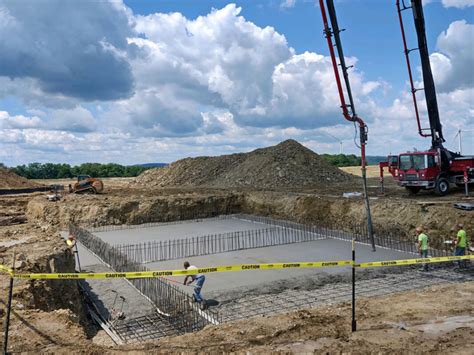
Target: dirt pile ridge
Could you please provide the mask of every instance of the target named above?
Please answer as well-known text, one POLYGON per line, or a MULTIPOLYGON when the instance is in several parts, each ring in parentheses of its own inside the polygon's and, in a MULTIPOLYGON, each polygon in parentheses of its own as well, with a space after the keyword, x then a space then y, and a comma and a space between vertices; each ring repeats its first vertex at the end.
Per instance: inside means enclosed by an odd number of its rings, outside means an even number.
POLYGON ((268 188, 291 187, 321 187, 328 184, 334 183, 355 181, 356 178, 331 165, 317 154, 294 140, 286 140, 275 146, 258 149, 248 153, 243 153, 213 157, 202 157, 182 159, 171 164, 167 167, 148 170, 135 179, 131 186, 165 187, 174 186, 209 186, 222 188, 239 187, 268 188))
POLYGON ((31 188, 38 187, 42 185, 40 185, 16 174, 9 170, 8 169, 0 168, 0 189, 10 189, 31 188))

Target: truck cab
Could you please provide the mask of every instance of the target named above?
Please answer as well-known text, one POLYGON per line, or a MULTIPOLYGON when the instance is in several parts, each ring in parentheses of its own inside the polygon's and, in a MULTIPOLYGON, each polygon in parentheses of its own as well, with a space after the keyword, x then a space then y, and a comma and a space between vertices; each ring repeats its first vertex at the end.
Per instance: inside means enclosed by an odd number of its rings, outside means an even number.
MULTIPOLYGON (((422 189, 432 189, 436 187, 436 183, 440 170, 439 162, 440 160, 437 152, 414 152, 412 153, 403 153, 398 156, 398 173, 396 176, 392 174, 397 180, 400 186, 404 187, 412 193, 416 193, 422 189)), ((450 187, 443 186, 443 190, 448 189, 450 187)))
POLYGON ((434 149, 424 152, 409 152, 398 155, 389 155, 387 161, 379 163, 382 189, 383 191, 383 169, 386 167, 399 186, 405 187, 410 193, 416 193, 423 189, 434 189, 438 195, 446 195, 450 189, 450 184, 455 184, 458 186, 462 186, 466 183, 470 184, 474 183, 474 157, 463 157, 443 149, 434 149))

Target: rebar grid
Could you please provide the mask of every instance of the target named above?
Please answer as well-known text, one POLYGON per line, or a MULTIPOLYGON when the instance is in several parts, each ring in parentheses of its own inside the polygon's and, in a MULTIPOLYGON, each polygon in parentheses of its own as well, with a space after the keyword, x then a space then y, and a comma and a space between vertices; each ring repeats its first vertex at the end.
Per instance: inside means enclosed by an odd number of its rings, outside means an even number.
MULTIPOLYGON (((217 311, 211 310, 200 311, 194 304, 193 298, 161 278, 145 278, 141 279, 130 279, 129 281, 137 290, 148 298, 166 318, 171 325, 179 332, 191 332, 202 328, 206 325, 216 321, 219 322, 219 316, 217 311)), ((137 272, 150 271, 146 267, 130 260, 116 248, 108 244, 88 231, 72 224, 70 226, 70 232, 76 236, 77 240, 94 253, 114 270, 118 272, 137 272)))
POLYGON ((146 263, 184 258, 189 257, 207 255, 242 250, 297 243, 313 241, 326 238, 316 227, 310 226, 303 226, 304 228, 297 229, 284 227, 275 227, 264 229, 241 231, 193 237, 163 241, 154 241, 137 244, 124 244, 116 246, 119 251, 130 259, 138 263, 146 263))
MULTIPOLYGON (((371 245, 365 225, 353 225, 352 233, 337 229, 333 226, 308 225, 265 217, 240 214, 217 216, 213 219, 236 219, 265 224, 273 227, 262 229, 232 232, 161 241, 154 241, 136 244, 122 244, 115 247, 130 259, 140 264, 170 260, 242 250, 313 241, 328 238, 350 241, 354 238, 358 243, 371 245)), ((375 232, 374 237, 376 246, 418 255, 417 244, 403 239, 384 230, 379 233, 375 232)), ((432 256, 443 256, 450 255, 451 251, 446 248, 442 250, 430 247, 428 252, 432 256)))
MULTIPOLYGON (((336 304, 351 301, 351 285, 345 282, 324 284, 320 289, 302 290, 287 289, 277 293, 248 296, 242 295, 241 299, 221 304, 219 308, 223 322, 234 321, 260 315, 271 315, 299 309, 316 307, 323 305, 336 304)), ((458 273, 449 269, 445 266, 432 270, 429 274, 414 267, 408 268, 403 273, 385 275, 384 277, 376 277, 357 281, 357 286, 356 290, 358 297, 369 297, 413 290, 417 290, 439 284, 447 284, 464 282, 474 280, 474 269, 470 268, 458 273)))
MULTIPOLYGON (((351 241, 354 236, 357 243, 372 245, 369 238, 366 224, 352 223, 348 228, 351 232, 342 229, 342 225, 338 225, 320 222, 316 225, 310 226, 294 222, 267 217, 244 214, 235 214, 227 216, 221 216, 221 218, 234 218, 276 226, 281 226, 287 228, 295 229, 316 228, 317 232, 325 238, 330 238, 351 241)), ((380 247, 419 255, 417 241, 415 235, 411 238, 400 231, 394 232, 393 230, 385 228, 379 226, 374 228, 374 232, 375 244, 380 247)), ((429 255, 436 257, 452 255, 453 252, 446 242, 449 238, 439 238, 435 241, 429 241, 429 255)))

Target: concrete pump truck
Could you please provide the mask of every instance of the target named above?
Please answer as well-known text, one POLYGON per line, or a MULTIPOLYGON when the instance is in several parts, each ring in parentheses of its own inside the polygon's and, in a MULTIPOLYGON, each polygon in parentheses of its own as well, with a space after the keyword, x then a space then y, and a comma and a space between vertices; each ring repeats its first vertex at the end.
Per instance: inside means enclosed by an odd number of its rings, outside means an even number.
MULTIPOLYGON (((474 183, 474 157, 463 156, 457 153, 450 151, 443 146, 444 140, 439 113, 434 82, 432 74, 427 44, 422 0, 411 0, 410 6, 405 5, 405 0, 395 0, 399 19, 413 102, 419 136, 431 138, 431 148, 426 151, 407 152, 397 155, 389 155, 387 161, 379 163, 381 189, 383 193, 384 173, 384 168, 388 168, 388 170, 398 184, 414 194, 423 189, 433 189, 439 196, 448 194, 451 184, 466 186, 474 183), (412 9, 418 44, 418 48, 408 50, 403 19, 403 12, 412 9), (420 55, 423 81, 424 85, 423 89, 415 88, 410 59, 410 53, 416 49, 420 55), (418 108, 416 92, 424 89, 428 114, 429 128, 423 128, 421 122, 418 108)), ((360 131, 362 167, 363 178, 365 174, 365 146, 367 139, 367 128, 364 123, 355 112, 348 75, 343 53, 339 27, 333 0, 326 0, 326 6, 324 4, 324 0, 319 0, 325 32, 334 69, 335 78, 338 85, 339 94, 344 117, 350 121, 359 122, 360 131), (349 104, 345 100, 339 73, 338 66, 340 66, 346 86, 346 92, 349 98, 349 104), (339 64, 336 60, 334 45, 338 51, 339 64), (330 22, 327 17, 325 7, 327 8, 330 22), (335 46, 331 41, 334 36, 335 46)))
POLYGON ((405 57, 407 65, 412 97, 419 136, 431 138, 431 148, 426 151, 407 152, 397 155, 389 155, 387 161, 379 163, 381 188, 383 193, 384 169, 386 167, 399 186, 405 187, 409 192, 414 194, 423 189, 434 189, 435 193, 440 196, 448 194, 452 183, 460 187, 474 183, 474 157, 464 156, 446 149, 443 145, 444 140, 439 113, 434 82, 432 74, 427 44, 422 0, 411 0, 411 5, 407 6, 404 0, 397 0, 396 4, 401 31, 405 57), (418 48, 408 50, 403 19, 403 12, 410 9, 412 10, 418 43, 418 48), (415 89, 410 60, 410 52, 418 50, 420 57, 424 89, 415 89), (429 128, 422 128, 419 114, 416 93, 420 90, 424 90, 428 114, 429 128))

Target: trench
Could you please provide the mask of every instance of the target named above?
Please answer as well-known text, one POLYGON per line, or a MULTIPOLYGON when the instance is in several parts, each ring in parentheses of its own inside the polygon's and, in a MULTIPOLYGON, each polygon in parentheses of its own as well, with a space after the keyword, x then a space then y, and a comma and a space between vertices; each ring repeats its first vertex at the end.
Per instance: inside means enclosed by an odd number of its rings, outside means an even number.
MULTIPOLYGON (((330 225, 308 225, 252 215, 234 214, 209 218, 129 226, 104 226, 97 228, 70 227, 80 242, 79 258, 87 271, 134 271, 180 269, 185 260, 199 267, 209 267, 225 265, 305 261, 321 261, 348 260, 351 256, 351 239, 356 239, 357 262, 414 258, 416 251, 414 243, 398 239, 393 235, 376 235, 377 253, 372 253, 364 226, 354 225, 350 231, 342 231, 330 225)), ((192 300, 192 289, 181 284, 183 278, 175 277, 129 280, 87 280, 88 294, 117 336, 125 342, 142 341, 199 330, 209 324, 216 324, 259 315, 270 315, 292 310, 350 301, 350 267, 343 268, 266 270, 207 274, 203 292, 209 306, 208 310, 200 310, 192 300), (124 319, 112 319, 121 295, 127 302, 124 319)), ((412 267, 358 271, 357 297, 380 295, 449 282, 462 282, 474 279, 472 268, 457 272, 452 270, 451 264, 433 268, 429 274, 412 267)), ((448 251, 431 248, 431 256, 447 255, 448 251)))

